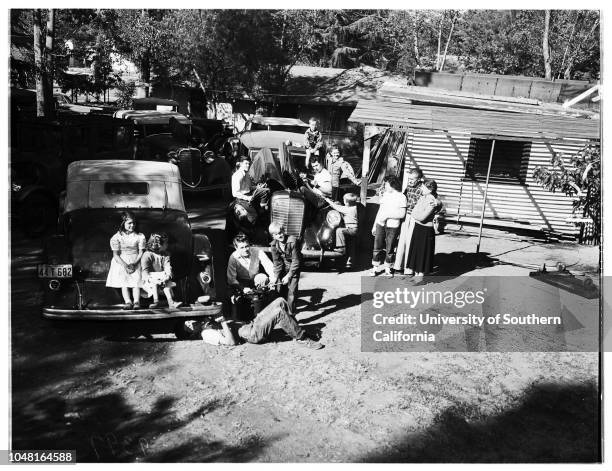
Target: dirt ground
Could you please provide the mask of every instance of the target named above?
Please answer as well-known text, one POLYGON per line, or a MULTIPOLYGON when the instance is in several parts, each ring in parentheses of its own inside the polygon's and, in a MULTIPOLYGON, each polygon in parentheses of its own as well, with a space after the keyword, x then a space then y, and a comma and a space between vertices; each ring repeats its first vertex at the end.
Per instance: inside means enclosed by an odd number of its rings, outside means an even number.
MULTIPOLYGON (((116 326, 103 329, 81 324, 61 327, 41 319, 41 291, 34 272, 40 256, 40 240, 27 239, 13 229, 11 278, 12 404, 12 449, 76 449, 79 462, 239 461, 290 462, 380 462, 591 462, 599 460, 598 353, 368 353, 360 351, 360 283, 363 272, 305 271, 300 282, 299 321, 311 333, 319 332, 325 348, 317 351, 308 350, 281 336, 267 344, 217 348, 198 341, 178 341, 170 334, 156 334, 153 339, 129 338, 116 326)), ((475 237, 458 232, 437 237, 437 264, 467 274, 527 274, 529 270, 520 265, 563 262, 573 269, 597 274, 600 248, 498 238, 504 235, 490 230, 481 245, 485 256, 474 257, 475 237)), ((192 225, 221 230, 222 206, 190 202, 192 225)))

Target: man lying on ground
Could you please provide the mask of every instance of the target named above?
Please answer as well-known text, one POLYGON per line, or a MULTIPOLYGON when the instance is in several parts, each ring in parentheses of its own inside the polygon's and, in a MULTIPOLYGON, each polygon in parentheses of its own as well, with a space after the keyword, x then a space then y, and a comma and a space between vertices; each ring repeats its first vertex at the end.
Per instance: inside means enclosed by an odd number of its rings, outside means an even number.
POLYGON ((207 343, 214 345, 226 345, 230 346, 237 345, 243 341, 255 344, 265 343, 271 336, 273 330, 278 329, 282 330, 296 341, 298 345, 313 349, 319 349, 324 348, 322 344, 309 338, 305 331, 289 313, 289 307, 287 301, 282 298, 277 298, 260 312, 251 323, 246 323, 235 321, 228 321, 221 317, 213 321, 185 321, 183 328, 186 335, 192 339, 200 338, 207 343))

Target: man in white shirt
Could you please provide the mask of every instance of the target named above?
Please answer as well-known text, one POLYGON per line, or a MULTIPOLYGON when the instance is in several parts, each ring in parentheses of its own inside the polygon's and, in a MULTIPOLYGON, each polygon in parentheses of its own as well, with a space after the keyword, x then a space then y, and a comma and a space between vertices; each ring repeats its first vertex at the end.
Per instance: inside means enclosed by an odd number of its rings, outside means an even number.
POLYGON ((289 307, 287 301, 282 298, 277 298, 259 313, 251 323, 244 323, 237 321, 228 321, 221 317, 214 320, 210 320, 203 323, 196 321, 187 321, 183 324, 182 329, 185 337, 193 339, 200 338, 205 342, 214 345, 221 345, 232 346, 237 345, 243 341, 249 343, 258 344, 265 343, 276 328, 282 330, 288 335, 299 345, 311 349, 322 349, 323 345, 309 338, 305 331, 289 313, 289 307))
POLYGON ((250 204, 258 213, 263 209, 264 211, 267 207, 270 195, 269 189, 260 184, 256 185, 253 181, 249 173, 251 162, 247 156, 240 156, 238 162, 238 167, 232 176, 231 180, 232 196, 238 201, 250 204))
MULTIPOLYGON (((324 198, 329 198, 332 194, 332 177, 328 170, 324 168, 319 160, 311 159, 311 167, 313 171, 312 184, 305 182, 305 185, 300 190, 308 201, 316 207, 319 207, 325 204, 324 198)), ((301 174, 302 178, 304 178, 306 174, 301 174)))

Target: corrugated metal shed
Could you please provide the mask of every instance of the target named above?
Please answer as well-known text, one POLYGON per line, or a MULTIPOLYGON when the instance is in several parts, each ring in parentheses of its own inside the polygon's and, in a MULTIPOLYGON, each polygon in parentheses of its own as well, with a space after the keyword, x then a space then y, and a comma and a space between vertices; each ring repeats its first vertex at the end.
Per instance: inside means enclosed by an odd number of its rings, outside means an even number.
POLYGON ((421 130, 469 133, 474 136, 494 136, 535 140, 550 140, 583 139, 600 140, 600 121, 596 119, 586 119, 558 116, 459 108, 444 106, 416 105, 411 103, 374 100, 360 100, 356 108, 350 116, 349 121, 386 126, 399 126, 421 130))
MULTIPOLYGON (((390 87, 384 86, 375 100, 360 100, 349 120, 388 128, 404 136, 395 140, 402 145, 388 146, 382 151, 387 155, 400 156, 405 163, 404 171, 416 167, 421 169, 427 178, 434 178, 438 183, 438 189, 445 205, 447 217, 452 220, 478 220, 482 210, 486 185, 484 179, 471 177, 468 170, 471 142, 474 138, 530 142, 529 153, 521 162, 521 173, 525 176, 521 181, 509 179, 491 179, 484 208, 485 223, 494 223, 501 226, 551 230, 575 235, 579 229, 567 220, 572 214, 572 199, 561 192, 553 193, 543 188, 532 176, 536 166, 549 166, 552 157, 560 154, 568 156, 574 154, 589 143, 599 144, 601 129, 600 119, 577 118, 555 113, 543 114, 518 112, 506 108, 527 107, 537 108, 538 104, 513 100, 490 100, 483 96, 467 97, 470 108, 462 107, 452 98, 445 105, 445 94, 439 95, 435 104, 416 104, 405 96, 390 96, 390 87), (492 109, 477 109, 479 100, 492 109)), ((364 160, 371 161, 367 144, 364 160)), ((381 158, 373 154, 372 159, 381 158)))

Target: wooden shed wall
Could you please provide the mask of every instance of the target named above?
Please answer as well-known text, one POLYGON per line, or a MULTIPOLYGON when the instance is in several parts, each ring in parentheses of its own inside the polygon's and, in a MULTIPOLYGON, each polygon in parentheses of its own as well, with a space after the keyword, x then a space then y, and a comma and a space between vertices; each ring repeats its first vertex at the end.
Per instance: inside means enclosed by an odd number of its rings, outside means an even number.
MULTIPOLYGON (((583 144, 555 144, 533 143, 527 169, 525 185, 500 183, 489 183, 488 202, 485 212, 485 219, 511 219, 521 223, 527 223, 535 229, 544 228, 568 234, 577 234, 577 228, 564 220, 572 214, 572 199, 561 193, 551 193, 540 186, 533 178, 533 172, 536 166, 548 166, 553 152, 571 154, 579 150, 583 144)), ((460 215, 480 217, 485 188, 485 182, 461 181, 465 174, 465 164, 469 155, 470 135, 464 134, 424 131, 411 131, 408 137, 407 153, 405 163, 405 172, 412 166, 418 166, 427 178, 433 178, 438 182, 439 193, 445 204, 447 218, 452 220, 456 217, 461 193, 460 215)))

